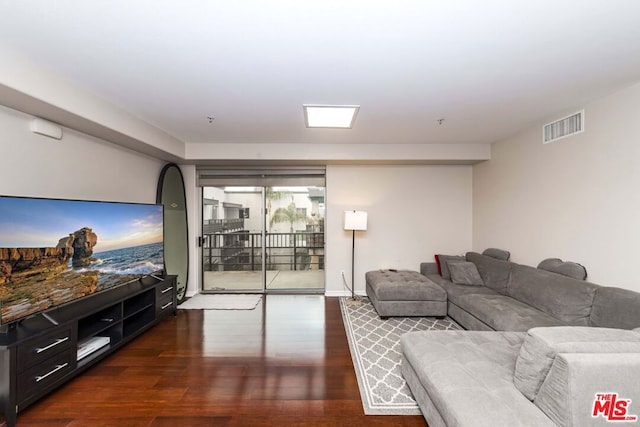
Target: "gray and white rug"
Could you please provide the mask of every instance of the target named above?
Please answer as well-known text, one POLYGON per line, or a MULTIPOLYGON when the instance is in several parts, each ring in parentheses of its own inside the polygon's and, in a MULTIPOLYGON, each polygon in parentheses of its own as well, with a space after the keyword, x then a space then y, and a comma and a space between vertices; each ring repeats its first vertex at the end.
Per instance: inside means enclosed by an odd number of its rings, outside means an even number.
POLYGON ((348 298, 340 298, 341 310, 362 399, 365 415, 417 415, 421 413, 401 373, 400 336, 407 332, 429 330, 457 330, 462 329, 449 317, 442 319, 426 317, 393 317, 382 321, 373 306, 367 298, 362 298, 362 304, 351 304, 348 298))

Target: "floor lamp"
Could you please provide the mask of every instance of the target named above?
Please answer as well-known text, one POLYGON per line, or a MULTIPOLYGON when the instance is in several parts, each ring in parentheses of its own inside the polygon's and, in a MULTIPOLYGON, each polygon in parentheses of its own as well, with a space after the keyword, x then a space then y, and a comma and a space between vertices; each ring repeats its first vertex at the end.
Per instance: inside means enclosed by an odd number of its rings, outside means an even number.
POLYGON ((348 231, 352 231, 352 266, 351 271, 352 279, 351 284, 352 300, 356 300, 355 293, 354 271, 355 249, 355 231, 367 231, 367 212, 351 210, 353 211, 345 211, 344 218, 344 230, 348 231))

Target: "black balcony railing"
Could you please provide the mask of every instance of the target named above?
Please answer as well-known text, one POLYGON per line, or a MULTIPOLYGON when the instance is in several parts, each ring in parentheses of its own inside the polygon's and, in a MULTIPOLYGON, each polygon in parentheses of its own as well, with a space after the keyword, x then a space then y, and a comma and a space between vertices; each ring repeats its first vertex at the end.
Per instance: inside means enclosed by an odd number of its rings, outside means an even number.
POLYGON ((235 219, 213 219, 205 220, 203 224, 203 233, 206 234, 235 231, 244 230, 244 218, 237 218, 235 219))
POLYGON ((324 232, 267 233, 264 248, 262 233, 251 233, 247 231, 238 231, 222 233, 204 233, 203 262, 205 271, 259 271, 262 267, 262 258, 264 253, 267 270, 307 270, 324 269, 324 232))

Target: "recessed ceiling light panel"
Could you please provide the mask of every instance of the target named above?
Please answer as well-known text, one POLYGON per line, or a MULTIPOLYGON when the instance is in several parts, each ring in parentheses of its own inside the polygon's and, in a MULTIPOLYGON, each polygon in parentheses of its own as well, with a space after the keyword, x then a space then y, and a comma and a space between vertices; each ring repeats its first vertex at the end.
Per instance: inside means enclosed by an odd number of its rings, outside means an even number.
POLYGON ((311 128, 338 128, 347 129, 352 128, 360 106, 358 105, 314 105, 304 104, 303 107, 306 127, 311 128))

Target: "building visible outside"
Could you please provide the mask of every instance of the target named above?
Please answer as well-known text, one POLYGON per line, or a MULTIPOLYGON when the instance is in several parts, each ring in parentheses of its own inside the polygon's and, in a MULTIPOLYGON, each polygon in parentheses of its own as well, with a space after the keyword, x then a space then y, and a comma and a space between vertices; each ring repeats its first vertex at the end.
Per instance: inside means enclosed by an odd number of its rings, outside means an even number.
POLYGON ((266 289, 324 289, 324 228, 325 208, 324 187, 265 187, 263 200, 263 187, 204 187, 203 192, 203 249, 204 291, 246 290, 261 290, 263 261, 265 268, 264 274, 266 289), (262 209, 266 209, 265 225, 266 229, 264 239, 262 233, 262 209))

